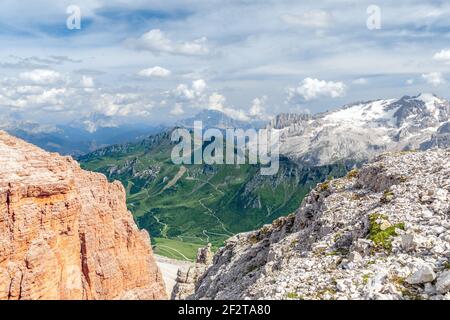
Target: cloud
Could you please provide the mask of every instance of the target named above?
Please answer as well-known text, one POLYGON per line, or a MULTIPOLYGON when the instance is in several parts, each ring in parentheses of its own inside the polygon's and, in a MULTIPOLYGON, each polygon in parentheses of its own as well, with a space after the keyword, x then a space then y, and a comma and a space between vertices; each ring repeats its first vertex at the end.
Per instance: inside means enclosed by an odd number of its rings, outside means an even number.
POLYGON ((366 85, 368 84, 368 80, 365 78, 357 78, 359 79, 354 79, 356 80, 352 81, 353 84, 358 85, 366 85))
POLYGON ((291 100, 298 96, 302 97, 306 101, 313 100, 322 97, 327 97, 336 98, 344 96, 346 92, 347 87, 343 82, 339 82, 327 81, 309 78, 306 78, 300 83, 298 87, 294 88, 288 88, 288 100, 291 100))
POLYGON ((139 71, 138 75, 142 76, 143 77, 156 77, 163 78, 168 77, 171 75, 171 71, 167 69, 157 66, 154 67, 145 69, 139 71))
POLYGON ((258 119, 263 120, 267 120, 270 118, 266 113, 265 105, 267 101, 267 96, 261 96, 263 97, 253 99, 252 104, 250 108, 248 113, 249 117, 258 119))
POLYGON ((97 92, 90 100, 94 106, 94 111, 110 117, 114 116, 127 117, 146 117, 150 116, 154 105, 145 95, 134 93, 101 93, 97 92))
POLYGON ((170 112, 171 115, 175 116, 179 116, 184 114, 185 113, 182 105, 178 103, 176 103, 172 110, 170 112))
POLYGON ((332 16, 329 12, 322 10, 312 10, 308 11, 298 14, 285 14, 281 15, 281 20, 290 25, 297 25, 305 27, 316 28, 326 28, 330 26, 333 20, 332 16))
MULTIPOLYGON (((65 119, 77 119, 95 112, 107 116, 130 117, 140 118, 149 116, 154 106, 151 96, 145 93, 127 92, 122 92, 118 89, 97 88, 94 79, 88 76, 83 76, 79 78, 72 78, 68 75, 64 75, 51 70, 35 70, 21 73, 16 77, 8 78, 8 81, 2 81, 0 88, 0 112, 10 112, 30 120, 30 115, 38 115, 48 121, 55 118, 61 117, 65 119), (56 81, 62 78, 66 81, 56 81)), ((126 88, 122 90, 130 90, 126 88)))
POLYGON ((223 111, 225 107, 224 108, 225 101, 226 103, 226 98, 222 95, 218 93, 212 93, 214 94, 210 95, 209 100, 208 107, 210 110, 223 111))
POLYGON ((422 73, 422 78, 429 84, 436 87, 441 85, 445 83, 446 81, 442 73, 438 72, 431 72, 433 73, 423 74, 422 73))
POLYGON ((414 84, 415 80, 411 78, 412 79, 407 79, 406 82, 407 85, 411 85, 414 84))
POLYGON ((245 111, 239 109, 239 110, 233 108, 228 106, 225 106, 226 102, 226 97, 216 92, 212 94, 209 97, 208 109, 212 110, 219 111, 232 118, 237 120, 244 121, 249 121, 250 119, 247 115, 245 111))
POLYGON ((94 79, 91 77, 83 75, 81 81, 81 86, 84 88, 91 88, 95 87, 94 79))
POLYGON ((146 50, 155 53, 165 53, 177 55, 186 55, 190 56, 201 55, 205 55, 209 53, 209 49, 207 46, 207 38, 203 37, 199 39, 189 42, 175 42, 166 37, 166 36, 160 29, 154 29, 144 33, 139 39, 130 39, 126 41, 126 45, 137 50, 146 50))
POLYGON ((202 79, 197 79, 199 80, 194 80, 190 86, 183 84, 178 85, 176 89, 174 91, 175 96, 180 99, 183 100, 192 100, 197 99, 202 97, 207 87, 206 82, 202 79))
POLYGON ((434 54, 433 58, 434 60, 439 62, 443 62, 447 64, 450 64, 450 49, 444 49, 434 54))
MULTIPOLYGON (((205 109, 219 111, 234 119, 244 121, 249 121, 250 119, 249 115, 244 110, 235 108, 227 104, 226 97, 218 92, 210 92, 205 80, 201 79, 193 81, 190 85, 184 84, 179 84, 175 89, 171 91, 167 97, 168 100, 174 101, 174 106, 170 113, 171 115, 178 116, 184 114, 187 107, 191 110, 196 109, 205 109)), ((259 111, 263 112, 263 104, 266 98, 264 97, 257 101, 254 101, 258 106, 255 105, 254 111, 256 112, 255 108, 259 106, 260 110, 259 111)), ((263 116, 263 113, 258 115, 263 116)), ((256 114, 252 117, 255 118, 256 114)))
POLYGON ((23 72, 18 76, 23 80, 35 83, 36 84, 41 84, 43 85, 52 84, 62 79, 62 77, 60 73, 52 70, 44 69, 35 69, 35 70, 23 72))
POLYGON ((43 69, 48 68, 52 65, 61 65, 67 62, 74 63, 80 63, 83 61, 74 59, 67 56, 58 56, 40 57, 36 56, 26 57, 20 57, 11 55, 6 59, 10 61, 0 62, 0 68, 17 69, 43 69))

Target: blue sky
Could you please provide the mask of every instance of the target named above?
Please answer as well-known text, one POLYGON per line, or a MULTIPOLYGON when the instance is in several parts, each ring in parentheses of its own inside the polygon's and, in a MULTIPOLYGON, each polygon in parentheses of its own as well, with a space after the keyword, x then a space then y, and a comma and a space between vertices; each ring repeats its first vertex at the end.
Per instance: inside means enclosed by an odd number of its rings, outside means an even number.
POLYGON ((19 116, 26 119, 53 122, 68 122, 95 112, 126 121, 168 122, 197 113, 204 108, 220 110, 237 119, 267 119, 280 112, 322 112, 354 101, 397 97, 431 91, 448 99, 448 74, 450 66, 450 4, 445 1, 351 1, 347 0, 301 1, 274 0, 262 1, 243 0, 215 1, 139 1, 100 0, 88 1, 20 1, 2 0, 0 14, 0 110, 3 115, 19 116), (77 5, 81 11, 81 30, 69 30, 66 26, 68 5, 77 5), (375 3, 380 9, 381 29, 369 30, 366 24, 368 17, 367 8, 375 3))

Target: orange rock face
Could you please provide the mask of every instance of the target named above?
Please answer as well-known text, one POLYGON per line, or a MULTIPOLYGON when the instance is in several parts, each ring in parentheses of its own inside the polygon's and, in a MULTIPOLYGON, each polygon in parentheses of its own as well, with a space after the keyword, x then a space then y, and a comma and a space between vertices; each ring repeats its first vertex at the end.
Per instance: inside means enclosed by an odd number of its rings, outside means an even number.
POLYGON ((77 162, 68 157, 51 154, 0 131, 0 299, 166 299, 162 277, 153 257, 148 233, 138 229, 126 207, 125 190, 119 182, 109 183, 103 175, 82 170, 77 162))

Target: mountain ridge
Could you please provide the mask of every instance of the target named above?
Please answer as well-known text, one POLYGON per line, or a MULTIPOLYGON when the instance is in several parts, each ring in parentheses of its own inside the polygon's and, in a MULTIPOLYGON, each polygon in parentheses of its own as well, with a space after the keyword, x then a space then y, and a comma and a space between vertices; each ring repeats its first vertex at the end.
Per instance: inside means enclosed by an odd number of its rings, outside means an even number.
POLYGON ((339 299, 412 300, 421 299, 450 300, 450 272, 448 267, 450 251, 450 219, 450 149, 437 149, 427 151, 391 153, 378 156, 360 170, 353 170, 345 177, 317 185, 305 199, 300 207, 294 214, 280 218, 258 230, 236 235, 227 240, 224 246, 208 261, 200 261, 186 273, 179 273, 178 283, 173 292, 173 297, 179 299, 247 299, 334 300, 339 299))
POLYGON ((71 158, 48 152, 0 131, 0 299, 23 300, 47 299, 92 300, 115 299, 164 299, 166 296, 161 274, 154 260, 148 233, 137 228, 132 216, 126 208, 125 191, 119 182, 109 183, 104 175, 85 171, 71 158))
MULTIPOLYGON (((435 135, 443 135, 450 116, 450 102, 430 94, 421 94, 412 97, 406 96, 399 99, 388 99, 350 104, 338 109, 310 116, 298 117, 295 121, 286 122, 286 126, 280 126, 275 119, 276 127, 282 138, 281 153, 296 161, 314 165, 328 164, 345 159, 352 159, 356 161, 366 161, 383 152, 419 149, 425 149, 431 145, 435 135)), ((447 142, 447 136, 440 140, 442 145, 447 142)))

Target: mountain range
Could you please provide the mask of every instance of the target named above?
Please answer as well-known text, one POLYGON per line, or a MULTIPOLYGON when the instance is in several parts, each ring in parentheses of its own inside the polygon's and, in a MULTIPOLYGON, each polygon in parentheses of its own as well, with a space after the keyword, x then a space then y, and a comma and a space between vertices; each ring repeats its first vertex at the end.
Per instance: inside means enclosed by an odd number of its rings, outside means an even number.
POLYGON ((435 149, 424 151, 396 152, 380 155, 358 170, 353 170, 343 178, 331 180, 317 185, 304 200, 295 213, 278 219, 260 229, 230 237, 212 258, 208 247, 199 251, 196 264, 188 270, 178 272, 177 282, 171 298, 193 300, 261 300, 450 300, 450 267, 449 263, 450 243, 449 231, 450 193, 450 149, 435 149))
POLYGON ((167 131, 147 138, 138 143, 131 143, 106 147, 78 158, 83 168, 87 170, 100 172, 106 175, 110 181, 117 180, 122 182, 127 192, 128 208, 132 211, 139 226, 149 231, 156 247, 154 252, 178 259, 194 259, 198 248, 211 242, 216 248, 222 245, 223 241, 234 234, 252 229, 293 211, 313 186, 331 176, 335 177, 344 175, 350 167, 343 163, 314 167, 308 167, 297 164, 286 158, 280 159, 280 169, 275 176, 261 176, 259 165, 208 165, 204 164, 190 165, 175 165, 170 158, 174 143, 170 141, 171 132, 167 131))
POLYGON ((214 110, 205 110, 192 117, 177 122, 176 126, 184 127, 190 129, 194 128, 194 122, 201 121, 203 128, 207 129, 212 128, 222 129, 221 130, 230 128, 232 129, 237 128, 245 130, 251 128, 262 128, 267 124, 263 121, 259 120, 252 120, 248 121, 238 120, 230 117, 224 113, 220 111, 214 110))
MULTIPOLYGON (((350 104, 335 110, 315 115, 305 114, 279 114, 266 126, 279 131, 281 138, 281 150, 280 170, 276 175, 265 177, 260 175, 260 167, 256 165, 225 166, 221 165, 174 165, 171 160, 171 151, 174 145, 170 140, 171 130, 163 130, 159 133, 131 139, 127 143, 115 144, 111 137, 118 129, 111 119, 94 118, 101 128, 97 128, 88 120, 80 122, 89 129, 82 129, 92 135, 106 135, 109 129, 112 135, 107 138, 110 145, 78 157, 84 169, 104 173, 110 181, 119 180, 126 187, 128 206, 140 227, 148 230, 153 238, 156 252, 178 259, 194 259, 198 248, 210 242, 217 248, 229 237, 237 233, 254 229, 292 212, 298 207, 307 193, 318 183, 330 178, 342 177, 352 168, 357 167, 381 153, 422 149, 450 147, 450 102, 430 94, 420 94, 416 96, 405 96, 399 99, 384 99, 350 104)), ((192 128, 193 122, 201 120, 205 128, 211 127, 223 129, 231 127, 243 128, 262 127, 262 124, 244 122, 233 119, 220 112, 207 110, 192 118, 181 121, 176 125, 192 128)), ((124 139, 131 136, 124 134, 124 139)))
POLYGON ((109 145, 141 140, 145 137, 149 135, 163 130, 164 126, 151 126, 143 124, 124 124, 117 122, 111 117, 106 116, 96 113, 90 115, 66 124, 56 125, 43 124, 9 116, 3 116, 0 120, 0 129, 51 152, 56 152, 65 155, 79 156, 109 145))
POLYGON ((365 161, 383 152, 421 149, 425 150, 433 147, 450 147, 450 106, 449 102, 432 94, 420 94, 412 97, 406 96, 399 99, 387 99, 354 103, 332 111, 315 115, 293 115, 285 114, 279 115, 271 122, 271 127, 279 130, 282 138, 281 153, 298 162, 313 165, 323 165, 349 159, 357 161, 365 161))

